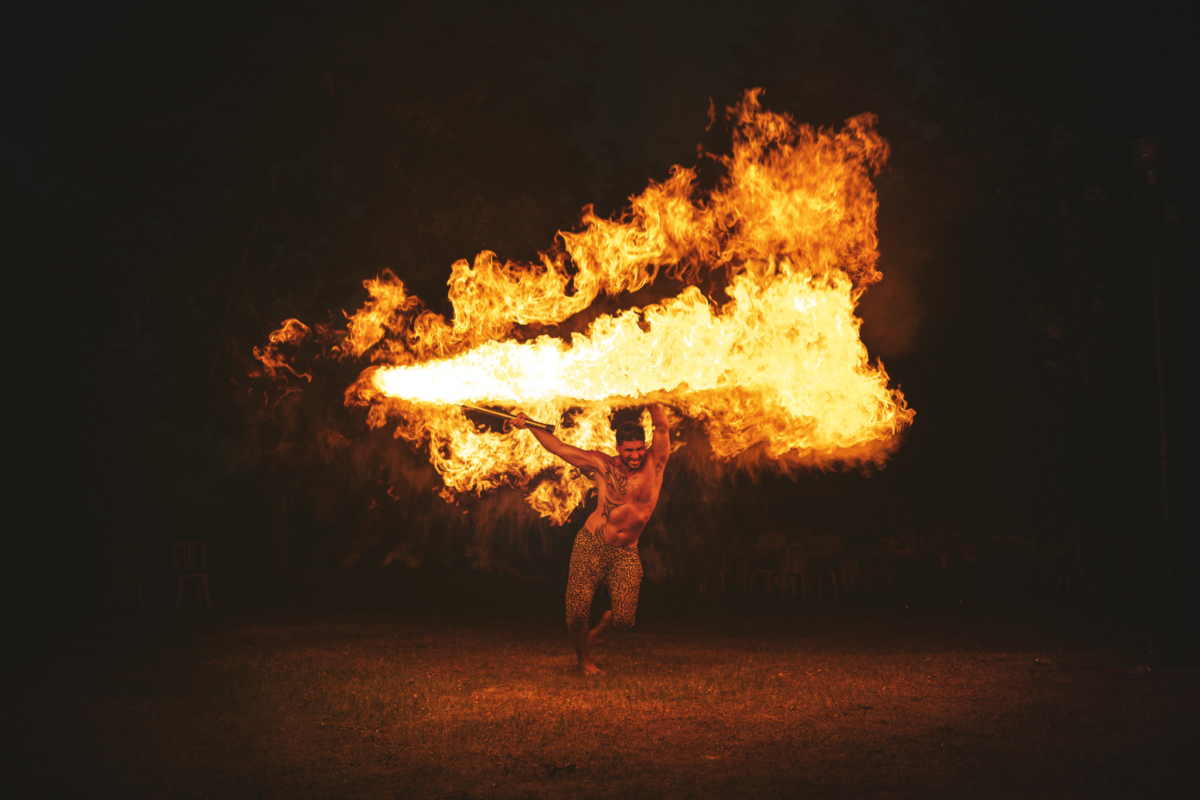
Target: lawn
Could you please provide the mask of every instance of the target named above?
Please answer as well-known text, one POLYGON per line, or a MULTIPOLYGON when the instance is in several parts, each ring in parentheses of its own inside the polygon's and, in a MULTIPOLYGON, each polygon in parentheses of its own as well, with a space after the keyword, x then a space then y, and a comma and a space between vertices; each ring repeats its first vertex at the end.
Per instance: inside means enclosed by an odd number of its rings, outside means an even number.
POLYGON ((564 631, 555 617, 515 620, 422 616, 183 615, 149 626, 116 615, 90 635, 4 673, 3 771, 11 796, 248 797, 647 797, 807 796, 858 797, 1181 797, 1200 783, 1196 755, 1200 686, 1195 669, 1128 674, 1061 666, 1066 664, 1129 670, 1147 659, 1140 639, 1078 614, 1037 612, 910 613, 858 610, 717 621, 644 619, 634 632, 614 636, 596 655, 606 675, 588 680, 575 672, 564 631))

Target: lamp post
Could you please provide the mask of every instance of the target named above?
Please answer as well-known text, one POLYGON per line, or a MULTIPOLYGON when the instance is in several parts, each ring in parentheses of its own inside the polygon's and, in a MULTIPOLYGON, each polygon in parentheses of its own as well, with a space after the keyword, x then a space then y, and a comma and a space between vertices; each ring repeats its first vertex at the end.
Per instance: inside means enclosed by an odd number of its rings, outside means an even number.
POLYGON ((1146 178, 1150 219, 1152 297, 1158 412, 1161 498, 1164 541, 1165 573, 1165 593, 1167 637, 1164 659, 1168 664, 1177 664, 1185 659, 1178 624, 1175 590, 1175 575, 1168 475, 1169 442, 1167 428, 1162 332, 1161 289, 1161 227, 1162 215, 1159 202, 1158 179, 1161 166, 1162 141, 1156 136, 1147 136, 1132 142, 1132 151, 1135 169, 1146 178))

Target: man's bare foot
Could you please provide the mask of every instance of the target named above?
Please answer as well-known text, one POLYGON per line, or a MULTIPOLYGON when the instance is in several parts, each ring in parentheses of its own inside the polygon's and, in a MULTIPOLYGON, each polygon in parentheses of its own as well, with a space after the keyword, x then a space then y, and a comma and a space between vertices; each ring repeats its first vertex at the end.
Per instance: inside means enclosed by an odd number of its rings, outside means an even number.
POLYGON ((593 662, 589 661, 584 663, 580 663, 580 670, 586 675, 604 675, 603 671, 598 668, 593 662))
POLYGON ((606 641, 607 637, 612 625, 612 611, 605 611, 596 627, 589 632, 587 641, 588 647, 592 647, 601 644, 606 641))

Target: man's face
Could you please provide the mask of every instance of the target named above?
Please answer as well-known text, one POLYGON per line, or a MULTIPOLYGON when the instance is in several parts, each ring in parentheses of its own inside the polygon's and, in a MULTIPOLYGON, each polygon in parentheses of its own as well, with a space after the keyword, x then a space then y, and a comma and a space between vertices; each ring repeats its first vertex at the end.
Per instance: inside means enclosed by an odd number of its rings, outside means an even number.
POLYGON ((636 441, 627 441, 619 443, 618 450, 618 455, 621 460, 629 470, 634 471, 638 470, 643 465, 645 458, 645 443, 636 441))

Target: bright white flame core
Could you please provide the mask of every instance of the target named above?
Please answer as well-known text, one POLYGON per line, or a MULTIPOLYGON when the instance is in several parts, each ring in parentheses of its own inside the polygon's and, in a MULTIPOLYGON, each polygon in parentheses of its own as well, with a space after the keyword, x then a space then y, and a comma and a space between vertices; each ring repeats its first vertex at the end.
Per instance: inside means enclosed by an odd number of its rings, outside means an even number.
POLYGON ((381 367, 373 380, 384 395, 429 403, 488 402, 521 406, 560 399, 594 402, 666 392, 706 404, 702 394, 717 402, 725 391, 736 388, 786 410, 792 417, 816 419, 824 435, 835 440, 856 439, 883 421, 892 405, 885 378, 868 366, 866 349, 859 340, 850 280, 836 272, 826 281, 802 273, 760 283, 744 275, 735 280, 729 292, 733 300, 717 314, 695 286, 658 305, 597 319, 587 334, 573 334, 570 344, 544 336, 530 343, 488 342, 452 358, 401 367, 381 367))

